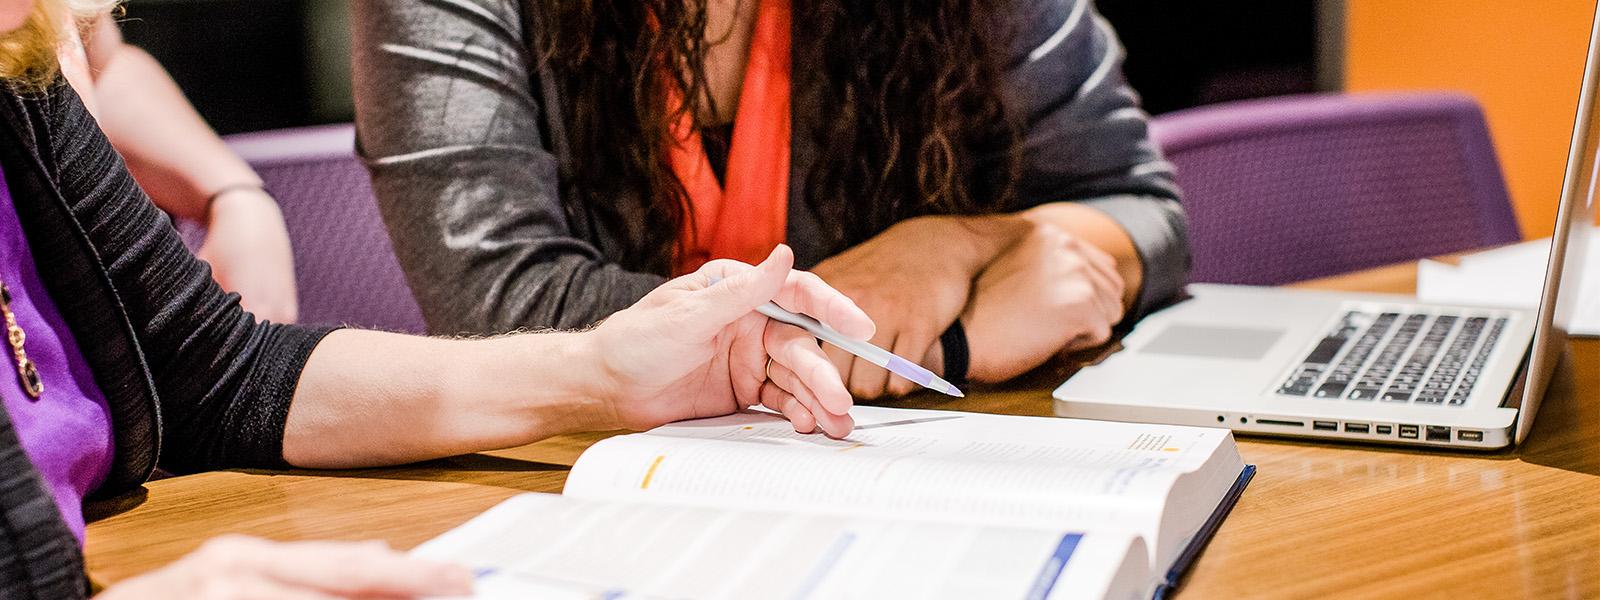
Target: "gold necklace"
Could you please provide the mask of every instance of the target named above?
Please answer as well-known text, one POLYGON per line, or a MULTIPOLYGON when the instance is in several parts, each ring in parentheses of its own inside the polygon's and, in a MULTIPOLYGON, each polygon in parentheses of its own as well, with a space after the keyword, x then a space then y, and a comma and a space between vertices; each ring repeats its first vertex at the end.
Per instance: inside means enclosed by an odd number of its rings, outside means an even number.
POLYGON ((4 318, 8 341, 15 361, 19 379, 25 392, 32 398, 37 399, 41 396, 44 386, 41 378, 34 364, 27 356, 24 346, 27 336, 18 323, 11 306, 12 298, 9 288, 4 282, 0 282, 0 312, 4 318))

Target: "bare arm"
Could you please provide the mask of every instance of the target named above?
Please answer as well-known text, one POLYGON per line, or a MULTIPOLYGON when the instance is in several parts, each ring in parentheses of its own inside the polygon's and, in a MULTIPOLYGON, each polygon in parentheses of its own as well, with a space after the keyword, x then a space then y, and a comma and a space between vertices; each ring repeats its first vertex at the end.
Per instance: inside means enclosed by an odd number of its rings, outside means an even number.
POLYGON ((284 459, 295 467, 340 468, 379 464, 396 464, 496 448, 509 447, 568 432, 619 428, 608 420, 594 382, 600 378, 587 351, 587 340, 579 333, 530 334, 482 340, 459 340, 417 337, 371 331, 341 330, 324 337, 306 364, 285 426, 284 459))
POLYGON ((97 104, 97 118, 106 135, 123 156, 137 181, 164 211, 202 223, 209 219, 204 201, 221 188, 237 184, 261 184, 261 180, 245 162, 232 152, 200 117, 162 66, 143 50, 126 44, 110 15, 102 16, 96 23, 86 45, 97 104))
POLYGON ((797 328, 775 323, 751 311, 768 299, 821 320, 860 340, 872 335, 872 323, 861 310, 810 274, 791 271, 792 253, 782 245, 757 268, 730 261, 713 261, 696 273, 675 279, 586 332, 548 332, 469 340, 428 339, 387 333, 346 330, 329 334, 308 358, 288 413, 283 440, 283 458, 294 466, 332 468, 401 463, 523 444, 568 432, 650 428, 667 422, 720 415, 759 403, 785 415, 801 433, 819 430, 840 438, 851 430, 849 393, 813 338, 797 328))
POLYGON ((212 265, 214 278, 227 290, 240 293, 243 306, 261 318, 278 322, 295 322, 299 316, 292 252, 285 221, 274 199, 261 189, 262 180, 243 159, 233 153, 192 107, 162 66, 144 51, 125 43, 110 15, 103 15, 94 25, 86 45, 90 82, 75 82, 83 96, 90 98, 99 124, 155 204, 170 214, 208 225, 207 239, 197 254, 212 265))

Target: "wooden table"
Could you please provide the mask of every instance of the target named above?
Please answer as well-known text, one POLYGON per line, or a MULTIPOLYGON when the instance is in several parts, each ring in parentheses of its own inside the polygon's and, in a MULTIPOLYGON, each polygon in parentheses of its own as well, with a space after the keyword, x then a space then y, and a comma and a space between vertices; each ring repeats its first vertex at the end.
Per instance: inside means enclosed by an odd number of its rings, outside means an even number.
MULTIPOLYGON (((1490 454, 1442 452, 1248 438, 1239 443, 1245 460, 1259 465, 1259 473, 1196 567, 1182 591, 1187 597, 1329 597, 1333 596, 1600 597, 1600 340, 1575 340, 1542 407, 1532 438, 1517 450, 1490 454)), ((396 468, 335 472, 217 472, 153 481, 138 494, 89 506, 87 565, 98 582, 113 582, 168 563, 214 535, 237 532, 277 539, 382 539, 406 549, 455 526, 511 495, 528 491, 557 492, 580 452, 603 435, 561 437, 525 447, 396 468)), ((1070 365, 1051 366, 1007 386, 977 391, 961 401, 944 402, 925 394, 893 405, 1030 415, 1050 415, 1049 390, 1069 373, 1070 365)), ((1414 288, 1415 266, 1404 265, 1319 281, 1310 286, 1331 289, 1408 292, 1414 288)))

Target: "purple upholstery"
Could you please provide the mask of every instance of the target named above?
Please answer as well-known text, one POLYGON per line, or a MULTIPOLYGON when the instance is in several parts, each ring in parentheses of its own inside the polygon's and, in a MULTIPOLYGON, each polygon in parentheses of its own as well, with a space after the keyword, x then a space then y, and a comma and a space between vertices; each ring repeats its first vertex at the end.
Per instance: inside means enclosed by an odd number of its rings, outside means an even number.
POLYGON ((1152 135, 1176 168, 1190 222, 1190 240, 1193 251, 1192 281, 1275 285, 1519 240, 1520 235, 1483 116, 1472 98, 1454 94, 1303 95, 1213 105, 1163 115, 1152 122, 1152 135))
MULTIPOLYGON (((354 129, 348 124, 239 134, 224 138, 230 147, 254 167, 277 199, 284 214, 294 252, 301 322, 312 324, 340 324, 413 333, 425 331, 423 319, 393 253, 391 243, 373 197, 367 172, 354 153, 354 129)), ((193 232, 185 232, 192 243, 193 232)))

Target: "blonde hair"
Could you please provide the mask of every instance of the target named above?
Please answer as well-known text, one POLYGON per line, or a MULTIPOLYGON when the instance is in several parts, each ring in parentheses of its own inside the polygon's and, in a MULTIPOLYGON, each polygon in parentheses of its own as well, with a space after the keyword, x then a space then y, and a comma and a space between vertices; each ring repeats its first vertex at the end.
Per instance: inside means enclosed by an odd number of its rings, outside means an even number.
POLYGON ((0 34, 0 78, 13 87, 25 91, 41 91, 53 83, 59 71, 58 52, 64 34, 62 28, 70 23, 85 25, 116 6, 120 0, 35 0, 34 8, 21 27, 14 31, 0 34))

